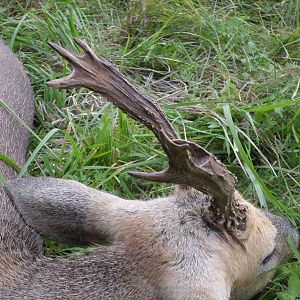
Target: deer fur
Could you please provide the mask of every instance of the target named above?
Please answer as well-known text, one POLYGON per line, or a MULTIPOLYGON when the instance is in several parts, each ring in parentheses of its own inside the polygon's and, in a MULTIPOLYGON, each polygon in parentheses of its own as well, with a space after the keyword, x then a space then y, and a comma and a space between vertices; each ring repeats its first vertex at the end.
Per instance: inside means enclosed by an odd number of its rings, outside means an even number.
MULTIPOLYGON (((205 217, 212 200, 209 195, 190 187, 179 185, 170 197, 154 199, 150 201, 130 201, 93 189, 74 181, 46 177, 14 179, 16 172, 2 162, 0 166, 0 171, 8 181, 1 191, 0 220, 1 224, 0 259, 0 299, 126 299, 181 300, 185 299, 212 300, 247 300, 264 288, 275 272, 268 272, 287 258, 291 252, 287 239, 289 235, 295 244, 299 247, 299 232, 295 230, 287 219, 262 211, 246 201, 235 189, 231 200, 239 207, 245 208, 247 222, 245 228, 231 231, 225 224, 215 224, 205 217), (60 243, 71 245, 93 245, 94 251, 88 254, 54 259, 43 256, 39 234, 44 235, 60 243)), ((0 42, 0 98, 25 120, 30 127, 32 122, 33 108, 32 93, 25 75, 19 63, 7 47, 0 42), (6 80, 7 74, 11 74, 11 80, 6 80)), ((28 132, 13 119, 4 109, 0 107, 0 151, 22 166, 28 141, 28 132)))
MULTIPOLYGON (((9 287, 16 281, 32 274, 32 265, 36 259, 42 252, 42 244, 39 235, 27 225, 21 217, 8 197, 2 186, 0 186, 0 285, 0 299, 4 299, 2 291, 4 287, 9 287)), ((0 98, 23 119, 28 126, 32 125, 34 109, 33 100, 33 93, 28 79, 20 63, 9 49, 0 39, 0 98)), ((29 132, 14 118, 5 110, 0 105, 0 153, 4 154, 20 165, 24 164, 29 137, 29 132)), ((7 179, 13 179, 17 174, 17 172, 0 160, 0 174, 7 179)))

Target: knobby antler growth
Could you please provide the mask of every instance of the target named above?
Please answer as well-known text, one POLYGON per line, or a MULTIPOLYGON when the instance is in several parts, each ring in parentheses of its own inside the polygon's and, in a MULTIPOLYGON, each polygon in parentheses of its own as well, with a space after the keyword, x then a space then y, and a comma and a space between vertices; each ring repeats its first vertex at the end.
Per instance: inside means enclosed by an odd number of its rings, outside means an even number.
POLYGON ((139 91, 120 74, 117 70, 107 63, 97 58, 88 45, 77 38, 76 42, 85 53, 82 55, 76 55, 56 44, 49 42, 50 46, 54 49, 69 62, 73 69, 69 76, 49 82, 49 86, 61 88, 72 88, 82 86, 102 94, 131 117, 143 123, 156 135, 168 157, 169 161, 169 166, 167 170, 160 172, 153 173, 131 172, 131 175, 150 180, 155 181, 179 184, 192 187, 211 196, 214 205, 221 214, 226 216, 232 209, 230 207, 235 189, 236 179, 234 175, 228 171, 226 167, 211 154, 200 146, 192 142, 181 140, 178 135, 161 110, 154 102, 139 91))

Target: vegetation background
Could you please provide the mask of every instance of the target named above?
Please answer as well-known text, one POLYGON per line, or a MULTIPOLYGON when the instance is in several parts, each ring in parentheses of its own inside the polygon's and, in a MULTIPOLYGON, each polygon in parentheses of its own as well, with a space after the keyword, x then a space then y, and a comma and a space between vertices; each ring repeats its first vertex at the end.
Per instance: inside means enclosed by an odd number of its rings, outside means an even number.
MULTIPOLYGON (((153 95, 183 137, 199 143, 220 158, 239 179, 238 189, 255 204, 288 217, 296 224, 300 217, 300 31, 300 2, 296 0, 285 1, 265 0, 169 0, 118 1, 109 0, 9 1, 1 0, 0 5, 0 35, 20 58, 29 74, 35 93, 36 116, 34 132, 26 165, 22 168, 20 176, 28 172, 36 177, 42 175, 74 179, 95 188, 99 188, 123 197, 148 199, 170 193, 172 189, 170 185, 145 182, 132 178, 126 173, 130 170, 154 171, 166 167, 165 156, 151 132, 126 116, 116 108, 97 95, 84 89, 61 91, 48 88, 45 82, 68 73, 67 66, 46 44, 50 40, 70 49, 79 51, 72 38, 79 37, 88 42, 97 54, 116 65, 120 71, 133 79, 146 93, 153 95)), ((300 299, 300 253, 294 249, 294 258, 278 268, 276 278, 256 299, 300 299)), ((62 248, 46 239, 48 255, 65 255, 89 250, 80 248, 62 248)))

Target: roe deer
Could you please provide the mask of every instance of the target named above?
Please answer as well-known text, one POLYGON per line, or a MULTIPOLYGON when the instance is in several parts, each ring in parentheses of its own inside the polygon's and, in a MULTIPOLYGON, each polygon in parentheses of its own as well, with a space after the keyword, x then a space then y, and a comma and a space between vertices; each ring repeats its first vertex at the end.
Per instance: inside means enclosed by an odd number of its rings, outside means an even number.
MULTIPOLYGON (((182 300, 191 299, 208 300, 249 299, 263 288, 273 276, 273 271, 264 273, 280 264, 291 252, 287 241, 288 235, 299 246, 299 232, 295 230, 287 219, 273 215, 256 208, 244 199, 235 188, 236 178, 214 156, 198 145, 180 138, 157 105, 128 82, 109 64, 97 58, 90 48, 82 40, 75 40, 85 53, 78 56, 55 44, 49 44, 72 65, 73 71, 69 76, 49 82, 50 86, 62 88, 86 87, 104 95, 127 114, 145 125, 155 134, 168 157, 169 166, 166 171, 148 174, 132 171, 133 176, 149 180, 179 184, 176 192, 168 197, 145 201, 129 201, 85 186, 74 181, 41 177, 9 180, 1 199, 1 218, 7 218, 1 229, 1 258, 10 257, 1 263, 2 270, 0 294, 2 299, 146 299, 182 300), (40 255, 40 239, 30 228, 58 242, 73 245, 98 244, 91 254, 52 259, 40 255), (8 199, 7 194, 22 217, 21 219, 8 199), (6 206, 11 209, 7 213, 6 206), (19 252, 22 259, 18 260, 19 252)), ((20 140, 25 131, 19 126, 6 126, 5 122, 15 122, 1 109, 1 145, 6 145, 0 150, 19 163, 23 162, 27 139, 20 140), (22 149, 15 146, 22 142, 22 149)), ((15 97, 15 102, 11 103, 8 96, 5 100, 30 123, 32 115, 31 93, 26 107, 20 102, 21 96, 15 97)), ((1 170, 8 180, 16 174, 3 165, 1 170)))

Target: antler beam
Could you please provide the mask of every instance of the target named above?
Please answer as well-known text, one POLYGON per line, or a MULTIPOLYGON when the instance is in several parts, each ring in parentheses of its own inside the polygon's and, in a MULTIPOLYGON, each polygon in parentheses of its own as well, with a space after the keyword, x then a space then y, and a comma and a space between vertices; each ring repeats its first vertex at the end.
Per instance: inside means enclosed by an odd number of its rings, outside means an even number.
POLYGON ((103 95, 130 116, 146 125, 156 136, 160 142, 169 159, 169 168, 165 171, 154 173, 132 172, 130 174, 137 177, 154 181, 174 183, 192 187, 211 196, 215 206, 219 209, 221 214, 227 214, 229 205, 232 200, 236 182, 237 181, 234 175, 228 171, 226 167, 211 154, 195 143, 179 139, 178 135, 161 110, 153 101, 144 95, 121 75, 117 70, 107 63, 97 58, 88 45, 79 39, 75 39, 76 43, 80 46, 84 53, 83 55, 76 55, 56 44, 49 42, 49 45, 53 48, 71 64, 73 70, 69 76, 49 82, 49 86, 60 88, 72 88, 82 86, 97 92, 103 95))

